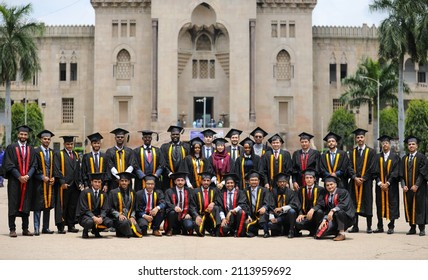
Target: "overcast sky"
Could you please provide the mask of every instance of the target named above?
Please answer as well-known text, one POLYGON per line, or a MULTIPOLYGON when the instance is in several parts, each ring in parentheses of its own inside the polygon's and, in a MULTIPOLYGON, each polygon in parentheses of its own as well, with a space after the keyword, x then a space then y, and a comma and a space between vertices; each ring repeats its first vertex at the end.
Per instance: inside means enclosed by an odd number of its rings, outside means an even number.
MULTIPOLYGON (((95 14, 89 0, 0 0, 0 2, 4 2, 10 5, 18 5, 25 4, 29 2, 33 3, 33 17, 38 20, 44 22, 49 25, 93 25, 95 22, 95 14)), ((361 26, 364 22, 370 26, 374 24, 378 26, 383 17, 382 15, 370 12, 368 7, 372 0, 319 0, 313 14, 313 25, 346 26, 361 26)))

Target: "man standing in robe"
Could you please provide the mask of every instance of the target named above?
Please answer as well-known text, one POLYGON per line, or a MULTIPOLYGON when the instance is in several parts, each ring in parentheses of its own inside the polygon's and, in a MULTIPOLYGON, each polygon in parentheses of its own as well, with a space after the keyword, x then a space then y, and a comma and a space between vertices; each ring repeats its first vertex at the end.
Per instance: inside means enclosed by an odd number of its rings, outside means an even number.
POLYGON ((36 171, 36 155, 33 148, 27 142, 29 134, 32 130, 31 128, 25 125, 17 127, 18 134, 17 135, 18 141, 9 145, 6 149, 3 164, 3 169, 6 179, 8 179, 8 214, 9 236, 13 238, 17 237, 15 220, 17 216, 22 218, 22 234, 25 236, 33 236, 33 233, 29 231, 29 215, 31 208, 32 200, 33 176, 36 171))
POLYGON ((253 147, 254 153, 259 156, 262 157, 269 148, 267 147, 266 143, 263 143, 264 138, 269 134, 266 131, 259 127, 255 128, 250 134, 253 138, 255 143, 253 147))
POLYGON ((303 131, 300 135, 299 133, 301 149, 297 150, 293 153, 292 159, 293 165, 293 175, 292 177, 293 187, 295 191, 306 185, 304 177, 305 170, 309 168, 315 170, 317 176, 319 172, 319 164, 320 154, 318 150, 311 149, 310 145, 311 145, 310 141, 314 136, 303 131))
POLYGON ((377 216, 378 221, 377 226, 373 233, 380 233, 384 232, 383 222, 383 218, 389 220, 387 233, 390 234, 394 233, 395 220, 399 218, 399 178, 400 156, 391 151, 391 137, 384 135, 377 139, 381 142, 382 150, 377 156, 375 161, 376 171, 376 184, 375 188, 377 216))
POLYGON ((351 177, 350 186, 350 194, 355 207, 356 212, 355 223, 349 232, 359 232, 358 220, 358 216, 362 216, 366 218, 367 226, 366 232, 370 234, 373 232, 372 228, 373 206, 373 174, 374 172, 376 152, 365 144, 365 136, 367 130, 359 128, 353 131, 357 145, 350 153, 350 163, 353 169, 353 173, 351 177))
POLYGON ((276 134, 271 137, 268 140, 272 147, 272 149, 266 152, 262 159, 262 166, 265 178, 266 179, 262 181, 266 188, 271 188, 275 187, 274 178, 279 173, 284 173, 287 175, 286 182, 286 187, 289 187, 289 183, 292 172, 292 161, 291 156, 289 152, 281 148, 284 142, 283 138, 278 134, 276 134))

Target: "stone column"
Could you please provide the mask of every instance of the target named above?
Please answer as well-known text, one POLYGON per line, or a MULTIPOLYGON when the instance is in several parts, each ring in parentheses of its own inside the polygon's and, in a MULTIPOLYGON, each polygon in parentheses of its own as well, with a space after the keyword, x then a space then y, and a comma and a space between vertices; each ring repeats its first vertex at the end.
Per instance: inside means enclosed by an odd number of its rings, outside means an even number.
POLYGON ((249 118, 250 122, 256 122, 255 101, 255 51, 256 45, 255 47, 256 33, 255 35, 256 20, 251 18, 250 23, 250 76, 250 86, 249 91, 250 95, 250 99, 249 118))
POLYGON ((158 118, 158 19, 152 19, 152 105, 151 118, 152 122, 156 122, 158 118))

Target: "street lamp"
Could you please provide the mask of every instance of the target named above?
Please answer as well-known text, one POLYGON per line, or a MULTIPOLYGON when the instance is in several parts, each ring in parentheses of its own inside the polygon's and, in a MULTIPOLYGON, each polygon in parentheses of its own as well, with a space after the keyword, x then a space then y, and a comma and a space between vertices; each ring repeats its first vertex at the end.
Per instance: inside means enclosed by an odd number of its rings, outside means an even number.
POLYGON ((377 151, 380 151, 379 141, 377 140, 379 137, 380 131, 379 127, 380 129, 380 88, 381 84, 379 80, 379 78, 375 79, 365 76, 361 76, 362 78, 367 79, 373 81, 377 83, 377 130, 377 134, 375 138, 377 151))
POLYGON ((199 102, 203 102, 203 128, 207 127, 206 126, 206 119, 205 121, 206 114, 206 97, 202 97, 204 98, 197 99, 196 102, 201 103, 199 102))

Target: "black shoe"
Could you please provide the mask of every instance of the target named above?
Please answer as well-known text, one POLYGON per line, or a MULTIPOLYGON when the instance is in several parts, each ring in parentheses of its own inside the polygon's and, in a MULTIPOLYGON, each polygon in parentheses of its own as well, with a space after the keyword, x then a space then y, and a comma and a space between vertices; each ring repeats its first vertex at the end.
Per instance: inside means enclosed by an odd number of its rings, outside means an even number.
POLYGON ((387 232, 387 234, 393 234, 394 233, 394 229, 393 228, 389 228, 387 232))
POLYGON ((421 230, 419 234, 419 236, 425 236, 426 234, 425 235, 425 230, 421 230))
POLYGON ((416 233, 416 229, 412 228, 405 234, 408 235, 415 235, 416 233))
POLYGON ((371 228, 367 228, 366 233, 370 234, 374 232, 373 231, 371 228))
POLYGON ((52 234, 55 232, 48 229, 43 229, 42 232, 42 234, 52 234))
POLYGON ((294 238, 294 231, 292 230, 290 230, 288 234, 288 238, 294 238))
POLYGON ((268 233, 264 233, 263 238, 269 238, 270 236, 271 235, 267 232, 268 233))
POLYGON ((249 236, 250 238, 255 237, 254 233, 250 232, 249 232, 246 234, 248 238, 249 236))
POLYGON ((88 231, 89 230, 83 230, 82 237, 82 238, 87 239, 89 238, 88 231))
POLYGON ((355 233, 359 232, 359 228, 355 226, 354 226, 349 230, 347 231, 350 233, 355 233))
POLYGON ((68 228, 68 232, 74 233, 78 233, 79 231, 79 229, 77 229, 73 226, 69 226, 68 228))
POLYGON ((375 233, 383 233, 384 231, 384 229, 382 228, 377 228, 377 229, 372 232, 375 233))
POLYGON ((63 229, 58 229, 58 234, 66 234, 66 231, 63 229))
POLYGON ((40 231, 39 230, 35 230, 34 234, 35 236, 39 236, 40 235, 40 231))

